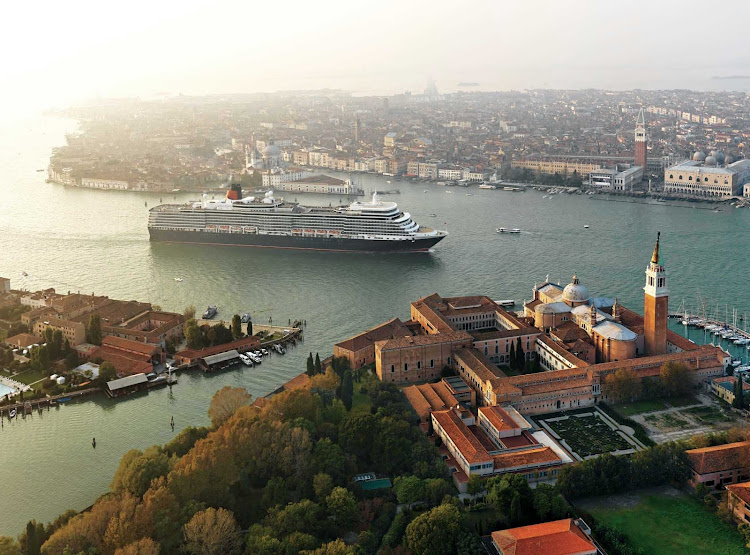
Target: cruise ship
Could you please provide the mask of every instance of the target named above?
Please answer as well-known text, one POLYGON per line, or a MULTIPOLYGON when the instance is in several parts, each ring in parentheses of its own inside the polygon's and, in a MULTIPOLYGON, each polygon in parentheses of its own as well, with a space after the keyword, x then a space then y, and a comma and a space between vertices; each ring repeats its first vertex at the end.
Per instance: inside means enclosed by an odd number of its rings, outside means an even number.
POLYGON ((401 252, 425 252, 446 237, 448 232, 423 227, 414 222, 409 213, 400 211, 396 203, 381 201, 375 193, 370 202, 354 202, 349 205, 334 207, 316 207, 284 202, 269 191, 261 197, 249 196, 244 199, 239 185, 232 185, 222 201, 209 200, 205 194, 202 200, 183 204, 166 204, 150 208, 148 226, 151 241, 165 242, 336 251, 401 252))

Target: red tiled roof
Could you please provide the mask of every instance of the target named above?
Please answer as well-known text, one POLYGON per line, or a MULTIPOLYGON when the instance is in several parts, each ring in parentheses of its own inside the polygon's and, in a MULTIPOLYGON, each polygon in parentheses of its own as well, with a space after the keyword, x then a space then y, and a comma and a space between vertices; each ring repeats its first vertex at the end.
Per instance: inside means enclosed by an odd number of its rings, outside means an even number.
POLYGON ((750 441, 744 441, 717 446, 688 450, 686 454, 693 470, 699 474, 707 474, 741 468, 745 468, 750 467, 750 441))
POLYGON ((414 385, 404 388, 403 391, 408 400, 422 421, 428 419, 430 411, 434 411, 445 410, 456 406, 458 403, 443 382, 437 383, 430 383, 418 385, 414 385))
POLYGON ((124 338, 113 336, 107 336, 102 339, 102 347, 109 347, 120 350, 132 351, 147 356, 151 356, 162 351, 161 347, 154 345, 131 340, 124 338))
POLYGON ((454 358, 458 361, 463 362, 482 382, 496 378, 503 378, 507 376, 493 363, 479 351, 474 348, 462 348, 454 351, 454 358))
POLYGON ((469 464, 484 462, 490 462, 492 458, 480 442, 453 410, 434 411, 431 415, 448 436, 469 464))
POLYGON ((513 451, 492 455, 495 473, 500 470, 510 471, 522 469, 531 466, 558 464, 562 464, 562 460, 550 447, 544 446, 540 446, 532 449, 513 451))
POLYGON ((592 541, 576 525, 571 518, 498 531, 491 533, 492 540, 502 555, 562 555, 595 554, 597 550, 592 541))
POLYGON ((15 346, 19 348, 24 348, 30 345, 42 343, 44 340, 40 337, 32 334, 26 333, 21 333, 6 339, 4 343, 15 346))
POLYGON ((471 341, 471 337, 466 331, 451 331, 438 334, 422 335, 403 337, 388 339, 376 342, 376 347, 383 351, 393 349, 399 349, 414 346, 430 345, 435 344, 464 341, 471 341))
POLYGON ((479 407, 478 412, 485 417, 498 432, 521 429, 518 425, 502 407, 496 405, 488 406, 479 407))
POLYGON ((744 482, 744 483, 728 485, 726 488, 730 493, 745 503, 750 504, 750 482, 744 482))
POLYGON ((397 318, 395 318, 336 344, 338 348, 350 351, 357 351, 369 346, 373 346, 376 341, 412 335, 409 329, 397 318))

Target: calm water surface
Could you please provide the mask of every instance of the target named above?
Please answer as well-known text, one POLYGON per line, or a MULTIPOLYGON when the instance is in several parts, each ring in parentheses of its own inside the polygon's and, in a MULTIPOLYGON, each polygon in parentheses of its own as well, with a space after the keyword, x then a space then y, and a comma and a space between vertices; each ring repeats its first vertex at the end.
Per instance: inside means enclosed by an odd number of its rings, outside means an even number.
MULTIPOLYGON (((663 252, 669 272, 673 309, 683 300, 694 306, 698 293, 707 298, 710 311, 720 302, 750 312, 747 278, 750 265, 747 237, 750 211, 728 208, 719 213, 688 206, 653 205, 592 200, 584 196, 557 195, 548 200, 535 190, 522 193, 453 188, 394 181, 368 175, 357 178, 366 189, 400 189, 401 194, 389 196, 423 225, 448 229, 450 235, 429 254, 403 255, 315 253, 235 248, 150 244, 146 227, 148 206, 175 200, 175 195, 87 190, 44 183, 45 174, 35 171, 46 167, 51 148, 64 143, 64 133, 75 127, 69 120, 41 118, 0 129, 0 275, 12 278, 13 286, 104 294, 114 298, 147 300, 169 310, 181 311, 191 303, 201 310, 208 304, 218 304, 222 318, 250 310, 256 322, 307 319, 305 343, 283 357, 275 356, 256 369, 214 375, 182 374, 173 390, 161 389, 117 404, 103 399, 70 404, 5 425, 0 431, 0 534, 18 534, 29 518, 48 521, 67 508, 83 509, 105 491, 121 456, 126 450, 164 443, 174 436, 168 422, 173 415, 177 427, 208 424, 206 411, 213 392, 226 385, 242 386, 258 397, 302 371, 308 351, 330 354, 334 342, 394 316, 408 318, 409 302, 434 291, 444 295, 485 294, 497 299, 529 299, 534 284, 549 276, 566 284, 574 272, 593 293, 618 297, 623 304, 641 312, 644 276, 657 230, 663 233, 663 252), (522 228, 521 235, 497 235, 495 227, 522 228), (91 449, 91 437, 97 438, 97 449, 91 449)), ((317 204, 339 203, 339 197, 297 195, 298 201, 317 204)))

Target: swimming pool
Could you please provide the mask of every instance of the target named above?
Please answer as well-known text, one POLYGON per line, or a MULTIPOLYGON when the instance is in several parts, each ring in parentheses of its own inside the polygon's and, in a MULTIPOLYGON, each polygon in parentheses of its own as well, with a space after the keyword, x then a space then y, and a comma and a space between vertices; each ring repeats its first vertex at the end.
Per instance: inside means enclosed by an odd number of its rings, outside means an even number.
POLYGON ((15 393, 17 389, 8 386, 1 382, 0 383, 0 397, 3 397, 9 393, 15 393))

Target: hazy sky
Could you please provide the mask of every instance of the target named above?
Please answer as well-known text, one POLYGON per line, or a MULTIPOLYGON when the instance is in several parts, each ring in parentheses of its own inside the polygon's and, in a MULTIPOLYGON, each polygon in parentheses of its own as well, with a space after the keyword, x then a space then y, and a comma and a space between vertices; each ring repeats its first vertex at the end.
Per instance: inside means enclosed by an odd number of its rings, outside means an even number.
POLYGON ((422 89, 430 76, 442 91, 454 90, 458 81, 476 81, 485 89, 536 88, 654 88, 747 89, 750 79, 716 80, 711 77, 750 74, 750 48, 741 24, 750 14, 750 2, 630 1, 427 1, 286 1, 133 0, 118 3, 87 0, 46 1, 13 3, 5 7, 3 31, 0 35, 0 106, 59 106, 95 96, 146 96, 160 92, 204 93, 269 91, 294 88, 340 87, 364 93, 388 93, 422 89))

